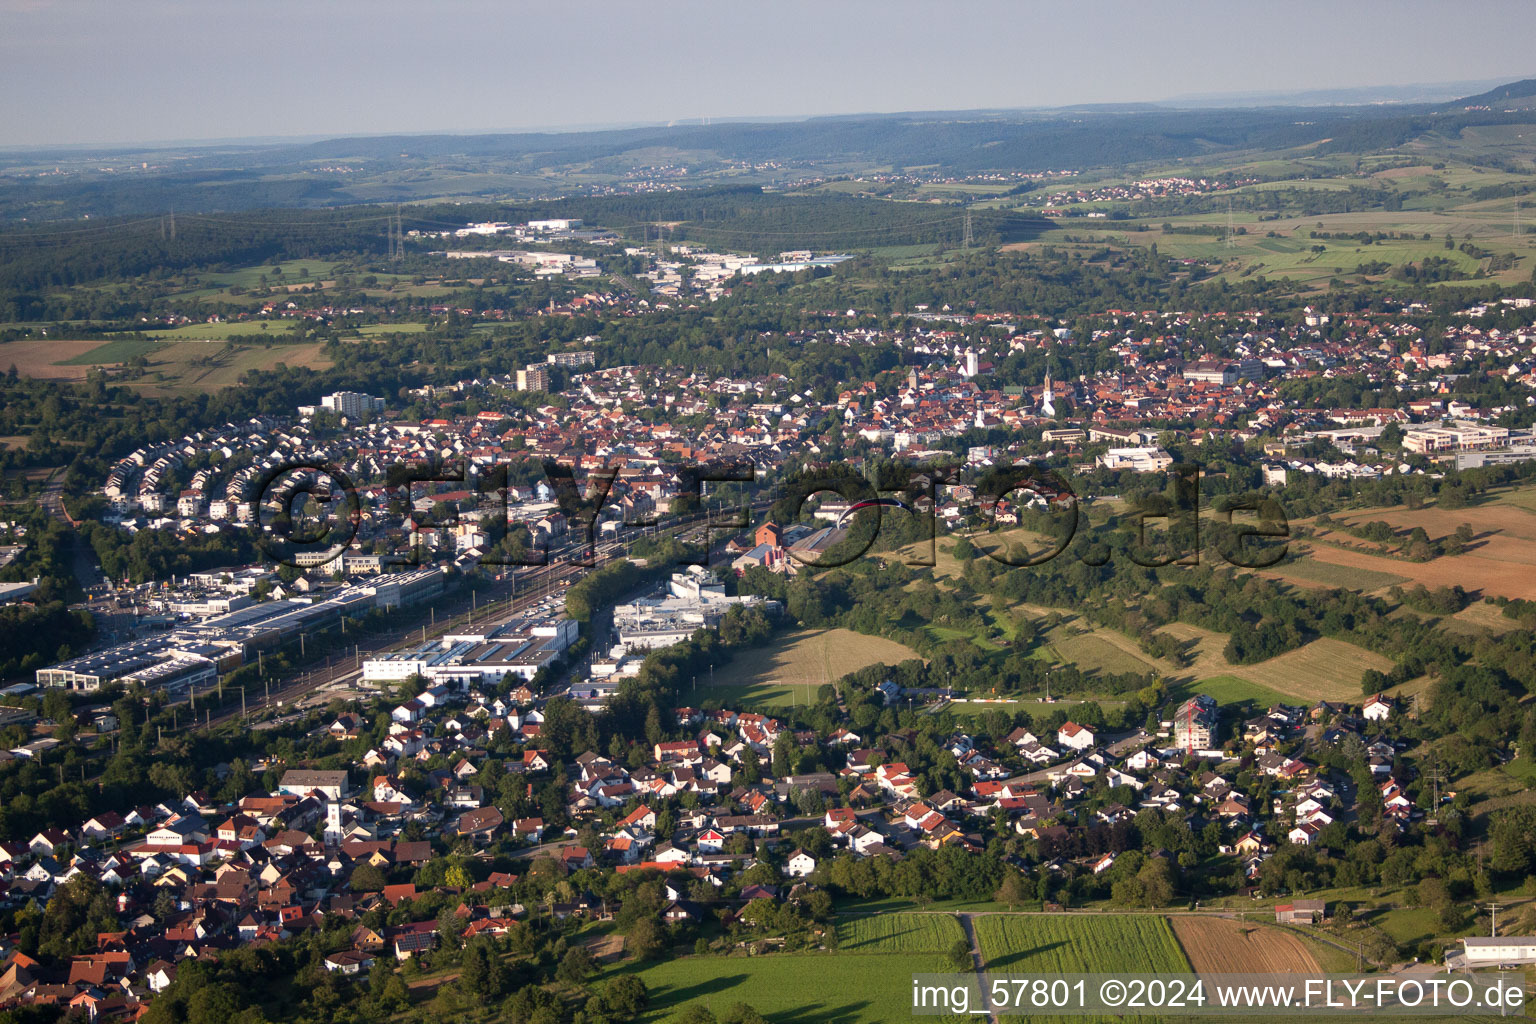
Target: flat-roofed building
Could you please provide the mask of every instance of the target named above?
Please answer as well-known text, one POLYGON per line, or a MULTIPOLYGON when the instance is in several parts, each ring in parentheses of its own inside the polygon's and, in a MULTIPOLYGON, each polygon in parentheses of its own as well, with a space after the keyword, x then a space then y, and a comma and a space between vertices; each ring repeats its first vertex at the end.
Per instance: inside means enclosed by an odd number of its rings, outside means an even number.
POLYGON ((347 771, 342 770, 290 769, 283 774, 279 786, 279 792, 288 795, 303 796, 317 791, 331 801, 338 801, 345 799, 350 793, 350 785, 347 771))
POLYGON ((1505 964, 1536 963, 1536 936, 1505 936, 1501 937, 1467 937, 1462 939, 1463 950, 1461 955, 1464 965, 1470 967, 1505 964))
POLYGON ((1452 426, 1420 427, 1408 430, 1404 433, 1403 448, 1407 451, 1425 454, 1482 450, 1504 447, 1509 444, 1509 429, 1502 427, 1462 424, 1452 426))
POLYGON ((1172 457, 1161 447, 1137 447, 1135 448, 1110 448, 1095 460, 1100 467, 1112 470, 1128 470, 1136 472, 1162 472, 1172 465, 1172 457))

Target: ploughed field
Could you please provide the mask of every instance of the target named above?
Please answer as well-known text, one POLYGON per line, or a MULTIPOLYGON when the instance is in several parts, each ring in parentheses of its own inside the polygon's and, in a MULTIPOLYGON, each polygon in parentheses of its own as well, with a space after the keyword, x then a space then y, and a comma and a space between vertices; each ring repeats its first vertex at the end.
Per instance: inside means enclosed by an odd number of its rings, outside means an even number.
POLYGON ((1278 928, 1240 922, 1228 918, 1177 916, 1169 919, 1171 930, 1196 973, 1319 973, 1321 968, 1299 938, 1278 928))

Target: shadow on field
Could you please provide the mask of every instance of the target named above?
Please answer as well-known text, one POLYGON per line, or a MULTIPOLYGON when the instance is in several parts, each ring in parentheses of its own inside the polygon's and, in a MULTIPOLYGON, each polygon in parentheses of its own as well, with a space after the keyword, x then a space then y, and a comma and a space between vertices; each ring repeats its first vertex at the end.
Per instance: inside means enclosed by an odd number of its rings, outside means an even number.
POLYGON ((859 941, 839 944, 839 948, 845 951, 857 949, 864 946, 877 945, 886 941, 897 939, 904 934, 915 933, 919 930, 914 928, 900 931, 891 934, 859 941))
MULTIPOLYGON (((773 1024, 855 1024, 866 1019, 865 1012, 870 1004, 868 1000, 852 1001, 836 1006, 811 1003, 777 1012, 772 1015, 773 1024)), ((717 996, 747 980, 747 975, 737 974, 710 979, 694 985, 671 988, 664 987, 652 990, 651 1009, 662 1009, 670 1011, 692 1002, 705 1001, 707 1006, 710 996, 717 996)), ((715 1003, 714 1008, 717 1012, 734 1000, 726 999, 715 1003)))
POLYGON ((720 993, 746 981, 748 976, 744 974, 737 974, 717 977, 693 985, 673 988, 659 987, 652 994, 651 1001, 653 1005, 669 1007, 720 993))
POLYGON ((1071 945, 1069 941, 1063 940, 1009 953, 987 961, 988 970, 997 970, 1025 960, 1037 954, 1071 945))
POLYGON ((840 1006, 832 1007, 814 1004, 779 1012, 772 1015, 773 1024, 852 1024, 865 1019, 863 1012, 869 1005, 868 1001, 846 1003, 840 1006))

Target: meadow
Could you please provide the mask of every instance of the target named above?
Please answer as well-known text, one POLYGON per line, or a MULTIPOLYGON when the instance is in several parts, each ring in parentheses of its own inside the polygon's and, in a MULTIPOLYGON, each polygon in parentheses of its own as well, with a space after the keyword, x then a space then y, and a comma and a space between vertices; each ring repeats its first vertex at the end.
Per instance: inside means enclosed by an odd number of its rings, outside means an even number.
POLYGON ((1339 588, 1358 593, 1365 593, 1409 582, 1408 577, 1378 570, 1336 564, 1311 557, 1301 557, 1280 564, 1266 573, 1288 581, 1328 588, 1339 588))
POLYGON ((1359 699, 1360 693, 1360 677, 1365 670, 1374 669, 1384 672, 1393 667, 1390 659, 1354 644, 1328 637, 1323 637, 1263 662, 1234 668, 1233 673, 1251 682, 1306 701, 1359 699))
POLYGON ((267 320, 247 320, 211 323, 196 323, 145 332, 154 341, 215 341, 248 338, 260 338, 280 342, 297 334, 298 322, 280 319, 267 320))
MULTIPOLYGON (((1157 630, 1183 642, 1189 663, 1181 666, 1143 652, 1133 638, 1113 629, 1094 625, 1075 610, 1044 608, 1023 604, 1001 607, 986 597, 988 619, 1010 636, 1015 613, 1034 617, 1043 629, 1030 654, 1055 664, 1072 664, 1088 675, 1154 673, 1166 678, 1180 694, 1208 693, 1222 703, 1302 703, 1359 698, 1360 676, 1368 667, 1383 671, 1391 667, 1389 660, 1355 645, 1331 638, 1321 638, 1271 659, 1252 665, 1233 665, 1224 655, 1229 636, 1184 623, 1172 623, 1157 630)), ((1263 574, 1301 585, 1339 587, 1368 592, 1411 581, 1408 575, 1302 557, 1263 574)), ((947 538, 939 540, 932 577, 941 587, 963 570, 952 552, 953 542, 947 538)), ((936 639, 970 639, 985 653, 1002 649, 997 642, 961 628, 925 626, 936 639)), ((1381 562, 1410 569, 1416 564, 1377 558, 1381 562)), ((1511 507, 1509 514, 1529 517, 1529 513, 1511 507)), ((1317 550, 1332 551, 1325 545, 1316 545, 1317 550)))
POLYGON ((767 685, 814 688, 834 681, 851 672, 875 663, 894 664, 920 656, 900 643, 879 637, 868 636, 845 629, 793 630, 781 636, 765 648, 738 655, 730 664, 716 673, 712 684, 715 688, 760 687, 767 685))
POLYGON ((1063 636, 1058 639, 1050 635, 1042 650, 1056 662, 1074 664, 1087 673, 1122 674, 1158 673, 1163 669, 1149 656, 1139 651, 1132 640, 1111 630, 1100 628, 1088 633, 1063 636))
POLYGON ((59 361, 53 365, 64 366, 92 366, 124 363, 140 356, 147 356, 156 350, 159 343, 155 341, 135 338, 122 338, 98 345, 59 361))
POLYGON ((1294 702, 1296 698, 1234 675, 1218 675, 1182 684, 1174 689, 1169 696, 1179 701, 1198 694, 1210 696, 1222 705, 1250 703, 1257 707, 1266 708, 1276 704, 1294 702))
POLYGON ((19 374, 39 380, 81 380, 95 366, 117 367, 142 355, 147 361, 144 374, 124 382, 148 394, 205 393, 236 385, 248 370, 271 369, 277 364, 322 369, 332 365, 320 342, 289 342, 287 331, 274 331, 261 338, 262 343, 219 340, 199 341, 187 339, 211 326, 250 328, 252 324, 230 325, 197 325, 159 334, 154 338, 122 337, 109 340, 15 341, 0 345, 0 365, 15 365, 19 374))
POLYGON ((944 972, 943 957, 935 954, 825 952, 813 954, 774 954, 759 956, 689 956, 650 965, 625 964, 604 973, 597 983, 622 974, 635 973, 645 982, 650 994, 650 1005, 642 1020, 650 1024, 665 1020, 684 1004, 701 1003, 717 1014, 735 1002, 747 1002, 776 1024, 885 1024, 911 1016, 911 976, 917 972, 944 972))
MULTIPOLYGON (((1422 136, 1393 153, 1315 156, 1299 149, 1245 162, 1146 169, 1144 177, 1233 173, 1270 179, 1240 186, 1225 194, 1235 201, 1230 221, 1237 232, 1230 240, 1223 238, 1229 217, 1217 196, 1214 208, 1199 212, 1137 212, 1131 219, 1148 230, 1129 230, 1113 221, 1061 218, 1061 234, 1072 234, 1075 243, 1053 238, 1004 247, 1026 250, 1044 245, 1128 248, 1156 245, 1162 255, 1200 263, 1228 281, 1257 276, 1288 279, 1310 288, 1329 289, 1338 281, 1394 286, 1391 269, 1430 258, 1448 260, 1465 278, 1440 284, 1447 288, 1484 281, 1515 284, 1527 281, 1536 258, 1536 233, 1515 231, 1515 200, 1511 197, 1480 199, 1479 190, 1520 183, 1520 176, 1464 161, 1530 147, 1509 125, 1467 128, 1456 137, 1422 136), (1337 206, 1327 199, 1355 187, 1399 192, 1397 208, 1378 206, 1331 213, 1296 213, 1308 195, 1319 197, 1319 207, 1337 206), (1280 214, 1244 208, 1250 202, 1269 207, 1277 190, 1293 194, 1280 214), (1459 247, 1464 240, 1497 256, 1515 255, 1512 265, 1467 253, 1459 247), (1362 232, 1396 235, 1367 243, 1351 236, 1362 232), (1180 227, 1213 228, 1209 233, 1184 234, 1180 227), (1406 157, 1423 162, 1394 167, 1406 157), (1454 246, 1445 248, 1447 234, 1454 246)), ((1106 212, 1126 207, 1124 203, 1102 202, 1091 206, 1106 212)), ((1084 178, 1073 187, 1110 183, 1084 178)), ((1010 206, 1006 199, 985 205, 1010 206)))
POLYGON ((988 971, 1018 974, 1187 972, 1190 967, 1165 917, 1153 915, 1116 915, 1056 914, 1048 915, 978 915, 973 922, 988 971))
POLYGON ((271 369, 279 363, 292 367, 327 368, 331 361, 323 354, 323 343, 311 342, 263 345, 231 343, 183 341, 164 345, 150 354, 145 376, 130 382, 141 390, 154 394, 211 392, 238 384, 242 375, 251 370, 271 369))
POLYGON ((965 938, 963 929, 956 918, 943 914, 905 913, 884 913, 862 916, 843 916, 837 922, 838 948, 842 952, 877 953, 944 953, 957 941, 965 938))

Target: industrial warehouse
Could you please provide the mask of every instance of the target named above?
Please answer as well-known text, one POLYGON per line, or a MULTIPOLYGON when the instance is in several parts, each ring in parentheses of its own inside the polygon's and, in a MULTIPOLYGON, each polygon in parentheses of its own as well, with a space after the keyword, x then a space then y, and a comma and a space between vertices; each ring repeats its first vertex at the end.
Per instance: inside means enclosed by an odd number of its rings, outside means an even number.
POLYGON ((151 638, 134 640, 37 670, 38 685, 94 692, 106 684, 141 685, 177 693, 215 681, 219 674, 234 670, 261 650, 270 649, 306 634, 338 626, 344 616, 358 617, 372 610, 414 605, 443 592, 446 578, 443 569, 429 568, 385 576, 368 584, 343 586, 321 600, 287 599, 253 604, 151 638))

